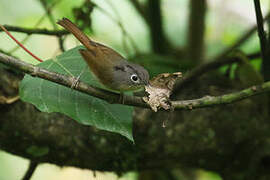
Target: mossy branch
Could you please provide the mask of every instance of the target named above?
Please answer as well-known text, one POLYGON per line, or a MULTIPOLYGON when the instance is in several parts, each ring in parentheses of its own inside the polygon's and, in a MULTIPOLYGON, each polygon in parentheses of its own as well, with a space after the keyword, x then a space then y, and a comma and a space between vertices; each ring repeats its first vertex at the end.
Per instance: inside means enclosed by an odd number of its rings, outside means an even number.
POLYGON ((176 109, 191 109, 207 107, 217 105, 221 105, 228 104, 245 99, 249 97, 264 93, 270 91, 270 82, 267 82, 260 85, 249 87, 251 88, 244 89, 244 90, 220 96, 206 96, 202 98, 198 99, 181 101, 173 101, 172 104, 176 109))
MULTIPOLYGON (((76 78, 70 76, 64 75, 54 72, 49 71, 43 68, 38 67, 4 54, 0 52, 0 62, 7 65, 11 66, 22 72, 44 79, 63 85, 67 87, 72 87, 76 83, 74 89, 83 93, 102 99, 111 103, 123 104, 126 105, 142 107, 146 108, 150 108, 149 105, 144 102, 141 97, 133 96, 124 96, 124 103, 121 99, 119 94, 102 89, 92 86, 80 81, 76 82, 76 78)), ((198 99, 190 100, 175 101, 171 101, 172 107, 177 110, 184 109, 188 110, 212 106, 232 103, 249 97, 268 92, 270 91, 270 82, 267 82, 260 85, 251 87, 238 92, 233 93, 215 97, 207 96, 198 99)))

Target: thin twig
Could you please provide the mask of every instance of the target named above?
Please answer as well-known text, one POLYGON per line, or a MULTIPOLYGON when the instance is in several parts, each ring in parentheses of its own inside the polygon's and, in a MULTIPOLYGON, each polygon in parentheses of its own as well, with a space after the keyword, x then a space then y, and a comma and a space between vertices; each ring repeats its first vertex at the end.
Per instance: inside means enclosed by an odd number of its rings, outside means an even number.
MULTIPOLYGON (((249 29, 251 30, 249 30, 242 35, 232 46, 230 46, 216 56, 210 60, 208 61, 213 61, 220 60, 226 58, 226 56, 228 56, 232 51, 236 49, 240 46, 244 44, 256 31, 257 29, 257 25, 254 25, 254 26, 249 29)), ((270 14, 269 12, 263 20, 263 22, 264 22, 269 19, 270 19, 270 14)))
MULTIPOLYGON (((56 2, 59 3, 61 2, 61 0, 57 1, 52 5, 49 7, 46 2, 47 1, 41 0, 39 0, 44 9, 47 16, 55 31, 56 30, 57 32, 58 28, 58 27, 55 22, 56 22, 51 10, 52 10, 52 7, 56 5, 56 2)), ((63 37, 62 36, 58 36, 58 42, 60 50, 63 52, 65 51, 63 43, 64 43, 63 37)))
POLYGON ((63 52, 65 51, 64 44, 64 37, 58 37, 58 42, 60 50, 63 52))
POLYGON ((17 96, 11 97, 0 96, 0 104, 11 104, 19 100, 20 99, 19 95, 15 95, 17 96))
MULTIPOLYGON (((36 28, 42 23, 45 18, 47 14, 46 13, 35 23, 34 28, 36 28)), ((31 36, 32 35, 30 35, 26 36, 21 42, 20 40, 21 44, 23 44, 28 41, 31 36)), ((20 48, 20 46, 16 46, 8 52, 11 54, 14 53, 16 51, 20 48)), ((48 9, 52 9, 58 2, 59 4, 59 1, 55 1, 57 2, 52 3, 50 7, 48 7, 48 9)))
POLYGON ((39 163, 35 161, 31 161, 27 170, 27 171, 22 179, 23 180, 30 180, 37 167, 39 163))
MULTIPOLYGON (((121 22, 122 22, 120 14, 118 12, 115 7, 111 2, 111 1, 106 0, 106 2, 109 6, 110 5, 111 8, 116 16, 117 16, 118 24, 122 31, 122 39, 123 47, 126 53, 129 54, 130 54, 129 51, 127 44, 127 38, 129 38, 128 35, 121 22)), ((136 49, 135 50, 136 52, 136 49)))
MULTIPOLYGON (((31 35, 32 34, 50 35, 53 36, 62 36, 68 34, 69 34, 69 32, 65 30, 50 30, 46 29, 30 28, 25 28, 16 26, 4 25, 4 26, 8 31, 13 32, 19 32, 31 35)), ((0 28, 0 32, 2 31, 0 28)))
POLYGON ((10 33, 5 27, 0 24, 0 30, 1 28, 4 32, 5 31, 6 34, 13 40, 23 49, 30 55, 34 58, 40 62, 43 62, 43 60, 42 60, 38 57, 35 55, 30 51, 22 44, 12 35, 10 33))
MULTIPOLYGON (((56 23, 54 22, 56 22, 51 12, 52 9, 49 7, 48 7, 46 3, 47 3, 47 2, 43 0, 39 0, 41 4, 44 9, 47 16, 55 31, 56 30, 58 29, 56 23)), ((57 1, 58 4, 60 1, 57 1)))
MULTIPOLYGON (((191 100, 175 101, 171 101, 172 106, 176 110, 184 109, 188 110, 224 104, 232 103, 252 96, 268 92, 270 91, 270 82, 267 82, 260 85, 245 89, 244 90, 228 94, 222 96, 212 97, 209 96, 198 99, 191 100)), ((74 77, 60 74, 59 73, 51 72, 43 68, 38 67, 25 62, 6 55, 1 53, 0 54, 0 62, 7 65, 11 66, 25 73, 63 85, 67 87, 71 87, 74 83, 74 77)), ((113 103, 149 108, 149 105, 144 102, 141 97, 131 96, 124 95, 125 102, 121 101, 120 94, 115 93, 89 85, 80 81, 79 80, 74 89, 81 92, 104 100, 113 103)))
POLYGON ((3 51, 5 50, 0 49, 0 53, 7 54, 5 55, 11 56, 15 58, 17 58, 17 57, 13 55, 9 52, 3 51))
POLYGON ((148 22, 149 24, 149 20, 150 21, 145 9, 145 7, 141 4, 140 3, 138 0, 130 0, 130 2, 141 16, 143 17, 147 24, 148 22))
MULTIPOLYGON (((34 28, 37 28, 45 18, 45 15, 41 17, 34 26, 34 28)), ((27 35, 25 38, 20 41, 22 45, 23 44, 24 45, 29 39, 31 36, 32 35, 27 35)), ((10 50, 9 51, 10 55, 11 54, 17 51, 20 47, 21 46, 16 46, 10 50)))
POLYGON ((115 18, 108 12, 97 4, 96 4, 92 2, 97 9, 109 18, 117 25, 118 25, 122 32, 123 36, 125 36, 129 39, 132 46, 132 47, 136 53, 137 55, 139 51, 138 52, 138 48, 135 42, 126 30, 123 25, 121 21, 115 18))
MULTIPOLYGON (((191 82, 205 73, 206 73, 221 67, 225 65, 231 64, 239 61, 240 60, 239 57, 232 57, 228 58, 225 58, 221 60, 212 61, 201 65, 195 68, 184 76, 184 77, 180 82, 175 85, 174 92, 177 93, 186 85, 191 82)), ((252 60, 253 59, 261 57, 260 51, 246 56, 249 57, 247 58, 252 60)))
MULTIPOLYGON (((255 25, 249 30, 241 37, 231 46, 227 48, 226 49, 211 60, 207 60, 206 62, 210 62, 199 66, 195 68, 186 75, 175 87, 174 91, 177 92, 185 86, 183 85, 185 85, 199 77, 203 74, 209 71, 220 67, 225 64, 229 64, 234 62, 235 61, 231 62, 231 58, 227 58, 227 56, 250 38, 252 34, 256 32, 257 29, 257 25, 255 25)), ((264 19, 263 21, 265 21, 270 18, 270 12, 264 19)))

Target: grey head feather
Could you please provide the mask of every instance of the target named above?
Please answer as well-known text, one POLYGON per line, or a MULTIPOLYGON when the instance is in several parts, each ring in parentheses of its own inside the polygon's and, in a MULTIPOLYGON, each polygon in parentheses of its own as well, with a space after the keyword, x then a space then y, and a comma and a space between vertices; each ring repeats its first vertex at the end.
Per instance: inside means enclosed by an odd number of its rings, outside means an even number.
POLYGON ((144 86, 148 84, 149 82, 149 75, 146 69, 139 65, 128 62, 122 61, 122 62, 115 66, 114 65, 113 81, 112 83, 114 87, 119 87, 119 89, 134 90, 144 86), (136 76, 136 80, 135 82, 132 78, 132 76, 136 76))

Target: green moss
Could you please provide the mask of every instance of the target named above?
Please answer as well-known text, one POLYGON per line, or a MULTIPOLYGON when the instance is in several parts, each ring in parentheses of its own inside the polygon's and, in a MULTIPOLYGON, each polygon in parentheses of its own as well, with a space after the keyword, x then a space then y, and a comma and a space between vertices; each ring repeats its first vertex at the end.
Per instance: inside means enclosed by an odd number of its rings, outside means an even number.
POLYGON ((41 157, 47 155, 49 152, 49 148, 46 146, 41 147, 43 146, 37 146, 33 145, 29 147, 26 149, 26 152, 34 157, 41 157))

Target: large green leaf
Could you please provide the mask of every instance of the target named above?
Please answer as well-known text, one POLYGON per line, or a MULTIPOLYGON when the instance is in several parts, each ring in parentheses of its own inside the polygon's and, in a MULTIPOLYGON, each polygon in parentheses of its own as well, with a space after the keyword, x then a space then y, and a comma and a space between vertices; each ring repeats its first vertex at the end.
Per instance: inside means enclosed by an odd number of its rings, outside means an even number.
MULTIPOLYGON (((44 112, 60 112, 74 119, 80 123, 94 126, 100 129, 118 133, 126 137, 133 142, 132 131, 132 114, 133 108, 131 107, 115 104, 111 104, 99 99, 74 90, 43 79, 32 77, 26 74, 20 85, 20 96, 22 100, 32 103, 39 109, 44 112)), ((77 77, 81 74, 80 80, 95 86, 101 86, 88 69, 86 64, 77 50, 82 47, 77 47, 66 52, 54 59, 43 62, 38 65, 51 71, 72 75, 77 77)))

